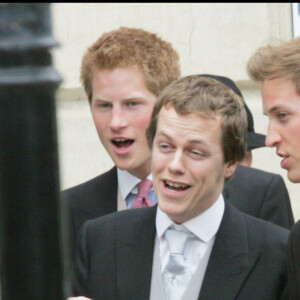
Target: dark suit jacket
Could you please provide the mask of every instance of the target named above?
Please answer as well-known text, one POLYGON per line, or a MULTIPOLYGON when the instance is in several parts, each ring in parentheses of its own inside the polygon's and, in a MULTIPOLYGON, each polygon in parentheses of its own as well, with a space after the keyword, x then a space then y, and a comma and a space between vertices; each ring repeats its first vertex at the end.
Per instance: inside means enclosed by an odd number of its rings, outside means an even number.
POLYGON ((300 221, 298 221, 292 229, 290 234, 288 246, 288 287, 290 298, 288 299, 293 300, 299 300, 300 298, 300 221))
MULTIPOLYGON (((224 197, 241 211, 250 215, 267 220, 276 224, 290 229, 294 223, 292 211, 289 196, 283 180, 281 176, 252 168, 238 166, 238 167, 233 177, 226 185, 223 192, 224 197)), ((76 241, 80 227, 85 221, 96 218, 117 210, 117 192, 118 188, 116 167, 105 173, 86 182, 66 190, 62 192, 62 198, 66 203, 69 208, 70 222, 70 238, 71 260, 74 257, 76 241)))
MULTIPOLYGON (((155 235, 155 228, 156 206, 152 207, 133 210, 127 210, 111 214, 86 222, 81 229, 78 241, 79 245, 72 275, 72 286, 75 296, 83 295, 94 300, 120 299, 125 300, 148 300, 150 295, 152 266, 155 235)), ((230 204, 226 202, 224 215, 214 243, 203 282, 199 298, 205 300, 229 300, 233 299, 270 300, 279 299, 286 284, 286 258, 288 230, 240 212, 230 204)))
POLYGON ((69 239, 71 254, 71 259, 72 261, 75 255, 76 242, 81 225, 86 221, 92 219, 117 211, 117 193, 118 189, 117 174, 117 170, 115 166, 112 169, 88 181, 63 191, 61 195, 61 200, 67 202, 65 206, 68 210, 67 214, 69 217, 69 239))
POLYGON ((289 229, 294 225, 294 219, 289 195, 283 179, 280 175, 253 168, 242 166, 238 166, 231 180, 225 185, 223 192, 224 198, 226 199, 241 211, 252 216, 266 220, 289 229))

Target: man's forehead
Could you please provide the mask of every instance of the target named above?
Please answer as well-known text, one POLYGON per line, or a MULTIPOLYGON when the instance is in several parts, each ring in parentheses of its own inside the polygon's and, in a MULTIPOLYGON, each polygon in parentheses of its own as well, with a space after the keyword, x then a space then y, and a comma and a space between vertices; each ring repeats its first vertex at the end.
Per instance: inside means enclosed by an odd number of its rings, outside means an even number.
POLYGON ((189 140, 194 143, 199 142, 202 140, 201 136, 206 136, 210 133, 216 135, 222 134, 222 129, 220 119, 215 117, 211 118, 198 113, 182 114, 178 113, 173 106, 168 108, 162 108, 159 114, 158 119, 157 130, 157 134, 162 134, 162 132, 166 135, 167 133, 174 135, 174 130, 175 132, 176 138, 184 138, 189 140), (191 136, 187 137, 181 137, 176 135, 176 130, 182 130, 187 132, 191 136))

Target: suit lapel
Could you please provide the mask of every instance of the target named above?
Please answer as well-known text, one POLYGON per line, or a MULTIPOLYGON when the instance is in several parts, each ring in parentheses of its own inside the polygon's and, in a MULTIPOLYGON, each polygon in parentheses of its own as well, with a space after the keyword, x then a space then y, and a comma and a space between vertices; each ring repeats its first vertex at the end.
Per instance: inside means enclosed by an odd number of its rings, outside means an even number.
POLYGON ((223 219, 216 237, 204 278, 199 298, 199 300, 210 299, 235 299, 250 271, 251 271, 260 255, 260 249, 252 249, 251 251, 248 238, 247 225, 241 213, 230 204, 226 203, 223 219))
POLYGON ((117 280, 118 294, 120 299, 130 299, 148 300, 150 296, 150 292, 152 268, 153 255, 155 235, 155 226, 156 206, 148 208, 140 209, 139 210, 138 214, 130 214, 133 218, 121 225, 118 231, 118 237, 116 243, 116 250, 117 280), (125 226, 127 230, 123 230, 125 226))

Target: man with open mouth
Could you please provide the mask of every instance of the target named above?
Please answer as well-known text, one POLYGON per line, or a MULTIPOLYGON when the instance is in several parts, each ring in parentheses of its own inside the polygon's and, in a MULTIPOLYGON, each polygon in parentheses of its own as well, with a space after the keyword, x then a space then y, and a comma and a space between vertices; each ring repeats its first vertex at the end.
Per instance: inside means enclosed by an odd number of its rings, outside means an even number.
MULTIPOLYGON (((121 28, 104 34, 88 49, 83 58, 81 68, 81 80, 87 94, 92 116, 100 139, 115 165, 112 169, 83 183, 67 189, 62 192, 62 197, 67 203, 70 220, 70 246, 72 261, 75 254, 75 245, 80 227, 86 221, 113 212, 125 209, 153 205, 157 202, 152 185, 152 177, 150 167, 150 153, 145 134, 157 96, 166 86, 180 76, 179 58, 177 53, 170 44, 151 33, 144 30, 132 28, 121 28), (139 189, 144 194, 139 198, 139 189)), ((282 180, 278 175, 260 172, 244 167, 239 167, 234 177, 223 192, 226 198, 240 210, 250 215, 264 219, 285 227, 289 228, 293 222, 290 212, 289 199, 282 180), (248 195, 243 197, 239 195, 248 195)))
POLYGON ((239 162, 244 158, 246 149, 247 118, 242 99, 226 86, 211 78, 205 78, 194 75, 179 79, 167 86, 158 97, 146 134, 152 150, 151 168, 158 205, 113 213, 84 223, 79 235, 77 252, 72 277, 72 290, 75 297, 83 296, 94 300, 121 299, 158 300, 236 299, 267 300, 280 299, 286 284, 286 261, 285 254, 289 230, 242 213, 223 198, 222 191, 225 183, 233 174, 239 162))
POLYGON ((112 169, 90 180, 62 192, 62 197, 68 204, 70 219, 70 247, 72 259, 75 253, 75 245, 80 227, 86 221, 119 210, 136 207, 150 206, 157 203, 152 184, 152 178, 150 166, 150 152, 145 133, 158 95, 163 88, 180 76, 179 55, 169 42, 163 40, 155 34, 141 29, 122 27, 104 34, 88 48, 82 60, 81 69, 81 80, 88 98, 91 112, 98 135, 102 143, 115 165, 112 169))

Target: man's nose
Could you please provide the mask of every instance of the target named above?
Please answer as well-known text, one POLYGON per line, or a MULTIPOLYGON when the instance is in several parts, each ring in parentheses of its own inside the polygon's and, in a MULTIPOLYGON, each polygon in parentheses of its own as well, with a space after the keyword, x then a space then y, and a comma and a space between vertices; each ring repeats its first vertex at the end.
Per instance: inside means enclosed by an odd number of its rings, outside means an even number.
POLYGON ((180 150, 176 150, 174 153, 174 155, 172 157, 168 167, 170 172, 170 173, 175 174, 184 174, 185 170, 184 161, 184 156, 182 151, 180 150))
POLYGON ((267 147, 275 147, 281 140, 281 136, 275 126, 271 123, 269 123, 268 130, 265 142, 267 147))
POLYGON ((128 121, 126 116, 122 108, 118 107, 115 107, 112 109, 111 118, 109 122, 109 127, 113 130, 118 130, 123 128, 127 126, 128 125, 128 121))

